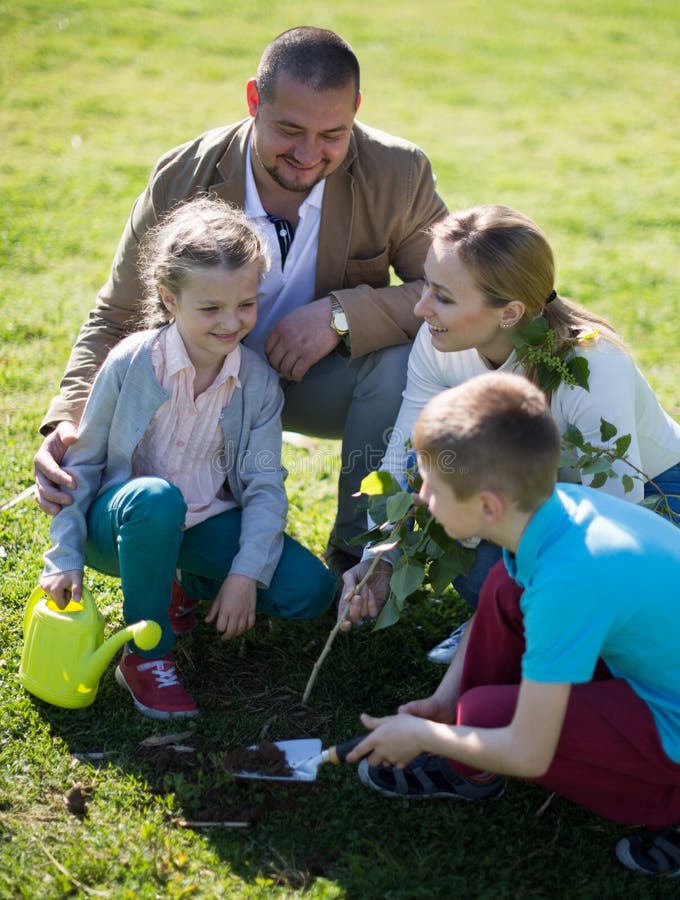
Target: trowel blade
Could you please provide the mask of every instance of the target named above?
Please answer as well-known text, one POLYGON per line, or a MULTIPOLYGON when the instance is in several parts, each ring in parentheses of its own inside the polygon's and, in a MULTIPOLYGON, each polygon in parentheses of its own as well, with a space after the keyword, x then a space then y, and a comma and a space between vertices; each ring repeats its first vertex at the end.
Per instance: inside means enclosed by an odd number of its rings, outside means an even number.
MULTIPOLYGON (((263 780, 286 781, 302 781, 309 782, 316 781, 318 766, 321 762, 322 746, 322 740, 310 738, 274 742, 275 746, 283 752, 287 763, 292 771, 290 775, 272 775, 260 773, 256 771, 240 771, 230 773, 235 777, 263 780)), ((257 750, 257 745, 253 745, 247 749, 257 750)))

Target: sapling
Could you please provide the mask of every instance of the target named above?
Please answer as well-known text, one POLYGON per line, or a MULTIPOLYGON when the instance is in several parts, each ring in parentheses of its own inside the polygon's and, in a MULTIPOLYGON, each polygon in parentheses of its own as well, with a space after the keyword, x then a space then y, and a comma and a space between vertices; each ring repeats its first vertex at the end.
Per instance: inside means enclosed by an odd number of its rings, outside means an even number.
POLYGON ((398 552, 398 559, 389 559, 393 565, 388 598, 374 625, 375 631, 398 622, 407 599, 426 582, 439 594, 460 574, 467 574, 475 553, 448 536, 442 527, 431 515, 426 506, 418 501, 417 490, 421 483, 413 462, 407 471, 407 489, 403 490, 400 484, 390 473, 379 471, 371 473, 362 480, 358 496, 362 496, 371 521, 379 524, 355 539, 353 543, 369 544, 373 559, 365 575, 350 594, 344 596, 345 607, 329 636, 319 657, 315 663, 303 695, 302 704, 306 704, 320 669, 350 609, 351 600, 367 584, 384 555, 398 552))

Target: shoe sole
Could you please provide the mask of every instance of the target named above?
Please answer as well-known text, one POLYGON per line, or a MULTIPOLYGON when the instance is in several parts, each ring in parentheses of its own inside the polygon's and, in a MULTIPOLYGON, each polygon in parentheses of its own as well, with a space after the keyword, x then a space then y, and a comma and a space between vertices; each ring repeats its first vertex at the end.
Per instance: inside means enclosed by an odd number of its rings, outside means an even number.
POLYGON ((505 782, 497 793, 489 794, 479 797, 469 797, 457 792, 437 791, 429 793, 417 794, 405 794, 387 789, 380 786, 371 780, 369 773, 369 766, 366 760, 362 760, 358 768, 359 777, 361 782, 384 796, 392 798, 410 800, 449 799, 463 800, 469 802, 477 802, 489 799, 499 799, 505 793, 506 787, 505 782))
POLYGON ((427 659, 431 662, 440 665, 449 665, 454 658, 457 648, 457 647, 451 652, 444 652, 438 653, 434 649, 427 654, 427 659))
POLYGON ((178 711, 163 711, 147 707, 138 700, 127 683, 124 675, 119 666, 115 669, 115 678, 118 684, 129 692, 135 707, 142 715, 149 718, 158 719, 191 718, 198 716, 198 710, 178 711))

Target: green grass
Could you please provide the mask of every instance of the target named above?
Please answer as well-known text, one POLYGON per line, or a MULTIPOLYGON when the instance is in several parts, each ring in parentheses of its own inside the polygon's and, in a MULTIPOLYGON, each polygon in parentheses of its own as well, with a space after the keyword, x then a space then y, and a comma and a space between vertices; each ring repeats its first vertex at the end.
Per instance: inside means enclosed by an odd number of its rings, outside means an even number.
MULTIPOLYGON (((363 66, 362 120, 417 141, 433 159, 442 194, 452 208, 485 201, 513 204, 543 224, 557 253, 560 291, 612 318, 669 410, 680 416, 676 379, 680 324, 678 108, 680 101, 677 55, 680 15, 676 0, 472 1, 423 5, 382 0, 339 4, 166 0, 37 1, 0 4, 0 197, 0 504, 29 486, 39 420, 57 385, 78 328, 107 272, 128 209, 159 154, 203 130, 245 115, 244 88, 265 43, 276 33, 301 21, 335 28, 354 44, 363 66)), ((453 595, 443 603, 415 602, 399 625, 377 635, 362 631, 338 640, 305 710, 299 698, 333 617, 301 625, 260 622, 252 633, 224 647, 207 628, 183 641, 178 659, 204 712, 190 729, 196 753, 174 758, 140 750, 140 740, 178 728, 141 719, 106 672, 94 707, 73 713, 48 707, 26 695, 17 682, 24 603, 38 576, 48 537, 47 520, 29 500, 0 513, 0 897, 216 897, 405 898, 492 897, 674 897, 672 883, 644 881, 616 869, 611 846, 624 830, 556 797, 540 815, 546 793, 515 781, 502 801, 482 806, 395 803, 362 789, 351 769, 322 770, 315 785, 236 785, 219 768, 225 747, 259 739, 314 735, 335 743, 356 731, 358 712, 389 713, 405 698, 428 694, 442 673, 425 662, 425 651, 467 613, 453 595), (246 829, 188 829, 180 823, 204 813, 241 813, 247 807, 254 822, 246 829), (62 799, 77 783, 89 789, 86 815, 75 815, 62 799), (92 751, 109 753, 101 762, 77 758, 92 751)), ((320 441, 312 451, 287 447, 292 533, 320 554, 332 519, 337 445, 320 441)), ((92 587, 112 630, 120 624, 118 587, 112 580, 93 578, 92 587)))

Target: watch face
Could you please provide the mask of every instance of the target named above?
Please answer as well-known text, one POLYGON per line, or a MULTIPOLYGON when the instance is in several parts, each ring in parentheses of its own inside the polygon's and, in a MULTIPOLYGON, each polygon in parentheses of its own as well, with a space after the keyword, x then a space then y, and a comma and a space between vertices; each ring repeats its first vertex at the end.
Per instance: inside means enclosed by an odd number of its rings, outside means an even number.
POLYGON ((333 325, 335 330, 340 333, 347 333, 349 330, 346 314, 342 311, 338 310, 333 313, 333 325))

